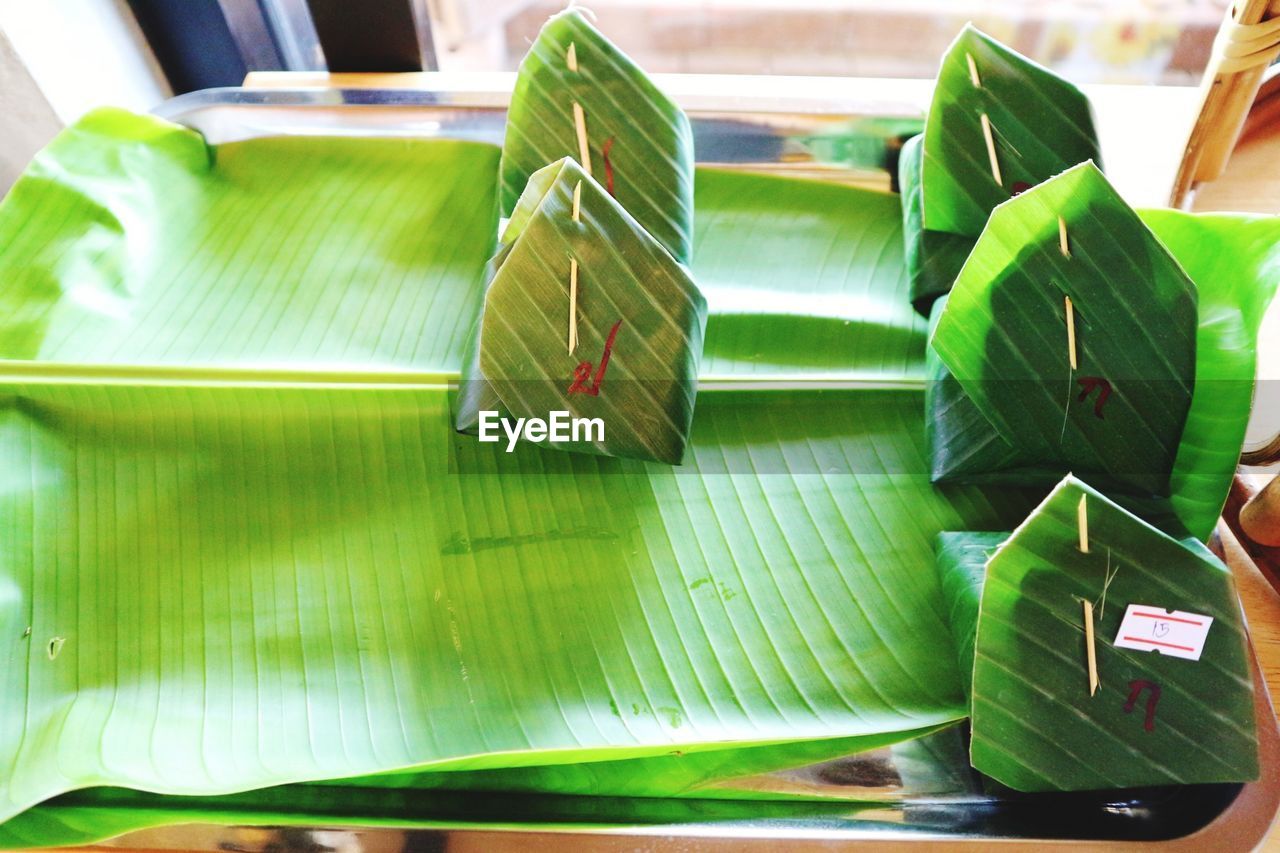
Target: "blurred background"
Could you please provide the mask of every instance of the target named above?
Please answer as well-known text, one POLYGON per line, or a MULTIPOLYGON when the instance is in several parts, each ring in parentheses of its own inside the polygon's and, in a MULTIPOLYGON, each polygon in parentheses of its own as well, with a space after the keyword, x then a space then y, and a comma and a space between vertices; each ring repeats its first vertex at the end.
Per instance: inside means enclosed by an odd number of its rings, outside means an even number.
MULTIPOLYGON (((938 59, 967 20, 1028 56, 1079 82, 1110 82, 1191 85, 1198 82, 1228 0, 871 0, 594 0, 586 5, 598 15, 601 26, 648 71, 673 72, 933 78, 938 59)), ((543 20, 560 6, 535 0, 430 0, 441 67, 474 70, 513 69, 543 20)))
MULTIPOLYGON (((0 192, 57 130, 95 106, 110 104, 146 111, 171 95, 203 88, 238 85, 248 71, 423 70, 470 72, 513 71, 543 21, 564 4, 545 0, 45 0, 0 0, 0 192), (375 66, 359 47, 371 37, 382 41, 378 62, 397 56, 391 67, 375 66)), ((1191 86, 1197 84, 1229 0, 611 0, 589 0, 601 28, 650 72, 933 78, 939 56, 966 20, 1075 81, 1191 86)))

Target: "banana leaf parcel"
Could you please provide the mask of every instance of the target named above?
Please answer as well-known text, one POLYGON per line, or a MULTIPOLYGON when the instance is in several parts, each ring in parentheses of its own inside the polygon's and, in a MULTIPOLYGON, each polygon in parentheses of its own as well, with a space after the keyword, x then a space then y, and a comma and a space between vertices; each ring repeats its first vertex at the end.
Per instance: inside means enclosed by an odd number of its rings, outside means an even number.
POLYGON ((935 309, 930 351, 929 429, 933 475, 938 482, 994 481, 1051 484, 1070 470, 1089 475, 1111 496, 1142 512, 1158 514, 1171 506, 1182 527, 1204 540, 1216 522, 1237 464, 1252 401, 1257 329, 1275 291, 1280 257, 1280 223, 1275 218, 1129 210, 1094 167, 1085 163, 996 208, 953 293, 935 309))
POLYGON ((971 672, 971 758, 975 769, 1018 791, 1088 790, 1152 785, 1253 780, 1259 772, 1252 682, 1242 615, 1229 570, 1194 537, 1174 538, 1149 525, 1075 478, 1067 477, 1012 535, 948 533, 939 539, 939 567, 948 596, 962 667, 971 672), (1208 624, 1201 649, 1192 658, 1192 641, 1173 629, 1208 624), (1093 691, 1087 674, 1091 633, 1098 687, 1093 691))
POLYGON ((942 59, 923 134, 908 141, 899 160, 899 182, 904 200, 906 261, 911 281, 912 300, 925 316, 936 298, 949 292, 972 245, 982 231, 992 210, 1004 201, 1073 166, 1087 161, 1102 164, 1089 101, 1075 86, 969 25, 964 28, 942 59))

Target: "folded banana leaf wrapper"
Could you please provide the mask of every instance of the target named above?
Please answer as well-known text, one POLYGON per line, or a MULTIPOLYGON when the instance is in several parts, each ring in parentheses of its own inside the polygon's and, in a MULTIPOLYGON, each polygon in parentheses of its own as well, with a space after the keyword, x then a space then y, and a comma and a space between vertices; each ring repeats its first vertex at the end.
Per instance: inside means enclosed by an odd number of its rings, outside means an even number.
POLYGON ((521 64, 513 92, 500 168, 502 212, 510 218, 491 266, 482 314, 471 344, 457 419, 459 430, 479 432, 481 440, 499 440, 499 418, 513 437, 521 425, 560 412, 566 423, 585 425, 548 436, 548 447, 679 464, 683 459, 694 408, 706 316, 706 301, 687 268, 693 237, 693 152, 690 125, 683 111, 576 9, 551 17, 521 64))
POLYGON ((640 68, 591 24, 584 10, 570 8, 548 19, 519 67, 511 100, 501 162, 500 204, 504 217, 513 215, 533 174, 564 157, 573 157, 676 261, 687 264, 692 259, 694 203, 694 160, 692 132, 687 116, 640 68))
POLYGON ((1193 536, 1177 539, 1149 525, 1074 477, 1065 478, 1013 534, 945 533, 938 539, 938 564, 971 704, 971 757, 974 768, 1017 791, 1079 791, 1150 785, 1248 781, 1259 775, 1253 690, 1243 618, 1228 569, 1193 536), (1173 628, 1208 623, 1201 650, 1192 658, 1190 640, 1173 628), (1098 689, 1091 689, 1087 666, 1089 645, 1093 650, 1098 689))
MULTIPOLYGON (((896 197, 833 186, 715 171, 698 173, 697 275, 710 309, 702 370, 725 381, 700 400, 683 468, 519 445, 514 452, 453 432, 453 394, 469 332, 479 314, 497 226, 497 148, 467 142, 273 137, 209 147, 191 130, 113 110, 87 116, 42 153, 0 206, 0 352, 5 358, 0 399, 0 649, 0 812, 10 818, 64 791, 91 789, 22 817, 8 836, 26 843, 64 842, 75 815, 125 807, 138 821, 158 820, 181 794, 183 820, 245 808, 232 792, 304 782, 352 779, 413 790, 469 787, 461 772, 487 773, 471 787, 634 797, 766 798, 750 777, 911 738, 963 717, 966 708, 954 656, 916 642, 921 632, 948 637, 939 583, 930 569, 934 535, 945 529, 1008 529, 1028 511, 1035 496, 1008 489, 931 487, 923 436, 924 323, 908 307, 896 197), (103 785, 154 793, 132 799, 103 785), (849 390, 810 390, 808 378, 849 390), (764 378, 786 388, 751 391, 764 378)), ((367 798, 282 794, 250 798, 281 813, 291 801, 312 820, 367 798)))
POLYGON ((969 25, 961 32, 942 59, 923 133, 908 140, 899 157, 898 176, 903 199, 905 252, 913 304, 926 316, 935 300, 949 291, 992 210, 998 205, 1066 169, 1091 160, 1101 167, 1101 157, 1089 101, 1075 86, 969 25))
POLYGON ((933 477, 940 482, 978 480, 1048 486, 1072 470, 1146 516, 1170 507, 1184 529, 1205 540, 1217 519, 1238 460, 1254 388, 1256 330, 1276 288, 1280 229, 1271 217, 1189 216, 1170 211, 1132 212, 1093 165, 1086 162, 996 207, 951 293, 936 309, 930 344, 929 430, 933 477))
POLYGON ((459 404, 458 425, 463 430, 482 430, 485 418, 545 419, 551 411, 565 412, 566 419, 595 419, 600 427, 590 440, 548 440, 549 447, 680 464, 693 416, 706 316, 706 301, 686 268, 674 260, 617 202, 574 161, 566 157, 533 174, 520 203, 507 224, 484 299, 484 306, 459 404), (593 353, 592 360, 579 360, 584 353, 593 353))

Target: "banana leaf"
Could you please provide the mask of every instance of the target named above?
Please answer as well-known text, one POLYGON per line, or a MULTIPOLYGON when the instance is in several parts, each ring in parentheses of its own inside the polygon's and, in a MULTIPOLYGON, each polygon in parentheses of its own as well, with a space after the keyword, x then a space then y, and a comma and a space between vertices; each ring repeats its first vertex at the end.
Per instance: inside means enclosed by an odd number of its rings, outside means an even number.
POLYGON ((0 358, 101 365, 188 365, 292 369, 456 372, 479 301, 481 276, 496 235, 495 147, 468 142, 383 139, 276 137, 210 146, 191 129, 121 110, 94 111, 58 136, 34 161, 0 204, 0 358))
POLYGON ((1194 381, 1197 319, 1197 288, 1165 248, 1091 164, 1082 164, 997 208, 964 267, 932 334, 931 347, 1001 438, 1043 463, 1078 471, 1141 494, 1168 495, 1170 475, 1190 403, 1194 381), (1065 223, 1070 254, 1061 252, 1060 230, 1065 223))
POLYGON ((571 158, 565 158, 535 173, 507 226, 486 294, 473 364, 457 420, 462 430, 478 424, 484 440, 484 408, 518 419, 548 418, 550 411, 564 411, 566 419, 595 419, 600 429, 591 440, 546 441, 548 447, 680 464, 693 414, 707 303, 688 272, 571 158))
POLYGON ((730 385, 700 404, 687 470, 524 448, 510 454, 450 431, 450 389, 479 306, 497 216, 492 199, 452 184, 466 174, 491 187, 496 149, 451 143, 332 139, 256 140, 211 148, 191 132, 147 118, 108 111, 90 116, 42 155, 0 208, 5 235, 1 321, 0 470, 2 691, 3 812, 10 815, 59 791, 108 784, 203 796, 283 783, 425 769, 522 771, 544 789, 572 791, 614 782, 630 795, 750 796, 734 779, 911 737, 961 716, 964 704, 953 658, 912 646, 918 630, 945 631, 938 583, 928 571, 934 535, 943 528, 1006 527, 1030 507, 1031 495, 928 485, 922 434, 923 325, 906 304, 894 197, 795 181, 706 171, 699 178, 701 276, 709 285, 708 361, 730 385), (845 391, 750 390, 756 380, 867 380, 845 391), (644 774, 603 764, 645 761, 644 774), (303 199, 303 221, 281 198, 303 199))
MULTIPOLYGON (((392 770, 382 739, 357 750, 364 706, 350 692, 380 653, 400 664, 366 683, 385 698, 390 675, 397 700, 427 702, 418 664, 426 647, 454 666, 452 621, 466 648, 518 651, 534 641, 505 635, 528 584, 540 584, 569 658, 556 668, 600 672, 593 632, 618 629, 700 667, 719 664, 704 649, 760 650, 767 662, 754 691, 722 693, 740 720, 766 700, 792 714, 778 728, 809 727, 808 743, 728 739, 732 713, 697 711, 698 688, 677 696, 685 725, 643 704, 642 743, 579 746, 650 762, 675 749, 649 793, 699 795, 749 772, 851 751, 887 736, 909 738, 964 711, 950 654, 914 664, 916 631, 946 629, 940 585, 924 567, 940 529, 1009 528, 1031 507, 1031 496, 1012 490, 928 486, 919 385, 925 369, 924 325, 908 306, 897 201, 891 196, 780 178, 699 171, 696 275, 710 303, 703 371, 735 388, 768 382, 865 383, 858 391, 715 391, 699 404, 688 471, 524 448, 509 456, 450 433, 447 381, 456 376, 465 338, 478 313, 495 223, 494 203, 450 183, 468 173, 490 187, 496 149, 445 142, 324 139, 256 140, 185 153, 194 135, 156 120, 102 112, 59 139, 0 207, 6 250, 0 254, 0 355, 34 360, 7 363, 0 432, 3 450, 0 575, 17 598, 0 608, 18 631, 4 678, 46 677, 68 725, 22 742, 5 795, 36 801, 30 779, 107 759, 133 771, 191 756, 167 750, 180 729, 209 767, 185 766, 175 790, 252 767, 259 757, 227 750, 223 738, 263 689, 277 688, 317 715, 324 780, 352 775, 352 754, 392 770), (412 589, 397 616, 431 630, 410 637, 344 609, 376 584, 381 597, 412 589), (883 679, 923 701, 869 718, 857 692, 883 679), (231 656, 239 644, 290 640, 317 664, 289 672, 278 657, 231 656), (162 715, 154 742, 124 754, 99 736, 162 715), (429 582, 436 576, 487 602, 488 620, 468 606, 441 613, 429 582), (158 678, 117 694, 115 676, 154 662, 177 697, 156 711, 158 678), (39 615, 99 621, 94 657, 82 636, 31 621, 39 615), (790 624, 785 618, 797 596, 835 613, 790 624), (725 762, 692 784, 685 759, 704 753, 725 762), (117 514, 149 483, 154 513, 117 514), (277 603, 231 586, 307 608, 311 621, 274 615, 277 603), (777 660, 833 654, 839 667, 825 660, 779 674, 777 660), (354 631, 352 645, 331 647, 329 619, 354 631), (79 726, 111 699, 110 730, 79 726), (306 199, 303 223, 276 194, 283 190, 306 199), (196 721, 229 707, 237 711, 198 735, 196 721), (404 319, 415 299, 451 307, 404 319), (354 287, 367 299, 362 313, 343 300, 354 287), (747 603, 762 605, 745 625, 733 613, 747 603), (175 310, 184 318, 182 333, 165 338, 175 310), (327 662, 332 681, 306 679, 327 662), (806 640, 816 651, 789 646, 783 635, 806 640), (386 173, 386 193, 364 193, 386 173), (137 630, 165 636, 144 646, 137 630)), ((306 721, 270 744, 260 735, 236 741, 291 751, 285 771, 312 760, 306 721)), ((637 724, 620 721, 602 690, 571 722, 614 732, 637 724)), ((528 772, 566 770, 557 790, 608 775, 538 758, 528 772)), ((445 722, 488 736, 461 700, 443 708, 445 722)), ((1260 247, 1267 221, 1250 231, 1259 275, 1272 271, 1260 247)), ((1231 364, 1253 363, 1252 343, 1241 339, 1231 364)), ((1200 224, 1175 221, 1189 239, 1206 240, 1200 224)), ((108 807, 85 791, 72 809, 108 807)), ((461 765, 517 759, 491 752, 461 765)), ((608 651, 630 662, 632 645, 616 643, 608 651)), ((436 717, 405 738, 429 739, 436 717)), ((269 820, 297 801, 284 792, 269 820)), ((98 766, 87 785, 110 783, 98 766)), ((1209 237, 1235 220, 1205 224, 1209 237)), ((645 800, 626 801, 640 821, 645 800)))
POLYGON ((982 232, 991 211, 1014 195, 1082 162, 1102 164, 1089 101, 1076 87, 967 24, 942 59, 924 129, 922 164, 923 224, 927 229, 974 237, 982 232), (986 145, 981 116, 988 116, 1000 180, 996 180, 986 145))
POLYGON ((971 759, 975 768, 1013 789, 1023 791, 1079 790, 1256 779, 1259 772, 1253 698, 1243 619, 1228 569, 1193 537, 1174 538, 1150 526, 1075 478, 1068 477, 991 556, 993 534, 948 534, 939 541, 940 569, 953 612, 958 647, 973 654, 971 759), (1129 604, 1193 612, 1213 619, 1198 661, 1113 645, 1129 604), (1089 694, 1081 600, 1093 603, 1099 691, 1089 694), (1079 550, 1080 501, 1086 501, 1088 553, 1079 550))
MULTIPOLYGON (((471 792, 336 788, 296 785, 219 797, 159 797, 124 789, 97 789, 65 795, 0 825, 0 845, 5 849, 82 845, 113 839, 112 846, 148 846, 147 841, 165 836, 116 838, 126 832, 189 824, 241 827, 286 828, 282 840, 315 845, 313 829, 319 826, 416 830, 451 829, 526 830, 532 825, 547 833, 594 832, 641 827, 701 831, 714 824, 725 832, 744 829, 758 830, 772 823, 791 828, 815 821, 831 823, 855 821, 865 813, 884 809, 880 803, 858 803, 643 799, 525 794, 507 797, 479 796, 471 792), (287 829, 295 827, 302 831, 294 837, 287 829)), ((260 835, 245 833, 260 842, 260 835)))
MULTIPOLYGON (((1280 220, 1272 217, 1142 210, 1140 217, 1149 233, 1136 235, 1166 248, 1181 271, 1195 283, 1197 307, 1194 335, 1194 394, 1177 438, 1169 474, 1169 502, 1139 500, 1130 489, 1112 492, 1112 497, 1154 522, 1171 506, 1178 524, 1202 540, 1207 539, 1219 515, 1237 464, 1252 401, 1258 329, 1280 279, 1280 220)), ((928 425, 933 477, 940 482, 990 482, 1014 478, 1046 485, 1066 474, 1067 464, 1055 465, 1021 434, 993 428, 991 409, 981 407, 949 369, 936 348, 930 348, 928 425)), ((1058 244, 1055 203, 1048 209, 1034 202, 1058 181, 1088 174, 1092 183, 1103 179, 1083 166, 1009 203, 992 216, 990 249, 1007 257, 1014 280, 1034 268, 1012 232, 1037 233, 1038 262, 1049 266, 1040 278, 1022 283, 1015 291, 1044 301, 1031 316, 1051 315, 1042 336, 1028 344, 1042 360, 1062 360, 1066 345, 1063 312, 1057 287, 1050 297, 1037 281, 1052 281, 1064 288, 1071 286, 1058 269, 1074 271, 1078 260, 1088 257, 1083 239, 1093 224, 1071 225, 1073 261, 1062 258, 1058 244), (1010 248, 996 249, 1002 239, 1010 248)), ((1094 435, 1104 421, 1095 416, 1099 393, 1081 402, 1082 386, 1073 382, 1067 421, 1063 416, 1067 373, 1077 379, 1086 374, 1097 336, 1090 337, 1089 316, 1081 294, 1071 291, 1077 312, 1081 370, 1063 372, 1061 377, 1040 383, 1025 376, 1000 380, 1015 391, 1003 394, 1005 406, 1029 407, 1026 397, 1038 387, 1058 406, 1036 430, 1051 440, 1084 426, 1094 435)), ((1133 330, 1109 345, 1111 357, 1133 372, 1137 341, 1148 335, 1161 335, 1160 351, 1170 345, 1168 322, 1149 323, 1158 312, 1112 305, 1101 309, 1108 335, 1119 326, 1133 330)), ((977 288, 983 303, 977 314, 994 334, 994 292, 977 288)), ((1115 264, 1098 264, 1099 269, 1131 269, 1134 242, 1129 242, 1115 264)), ((1003 377, 1021 369, 1013 360, 993 359, 1003 377)), ((954 295, 934 308, 935 326, 952 306, 954 295)), ((1143 419, 1155 418, 1161 408, 1143 407, 1143 419)), ((1104 281, 1096 283, 1099 292, 1117 292, 1104 281)), ((1142 383, 1162 394, 1168 384, 1142 383)), ((966 325, 957 339, 980 327, 966 325)), ((1120 224, 1112 224, 1107 233, 1120 233, 1120 224)), ((970 345, 968 355, 984 358, 970 345)), ((976 266, 966 276, 986 271, 976 266)), ((1107 205, 1124 204, 1111 197, 1107 205)))
POLYGON ((961 32, 942 60, 923 134, 906 142, 899 163, 899 185, 904 197, 905 246, 913 304, 926 316, 935 298, 947 293, 992 210, 1007 199, 1077 164, 1088 161, 1102 165, 1089 101, 1076 87, 969 25, 961 32), (991 149, 987 145, 984 115, 990 129, 991 149))
POLYGON ((920 385, 925 376, 926 323, 910 309, 902 253, 902 226, 897 196, 804 180, 703 168, 697 171, 696 255, 692 272, 708 303, 709 314, 701 368, 702 381, 833 381, 920 385))
MULTIPOLYGON (((922 572, 939 529, 1005 524, 1029 503, 1016 493, 936 492, 925 477, 919 391, 711 393, 695 427, 687 474, 656 466, 524 447, 511 454, 451 432, 446 389, 222 387, 15 381, 5 390, 0 449, 12 463, 2 484, 7 604, 0 613, 0 636, 10 636, 0 712, 6 773, 0 793, 6 816, 77 786, 111 784, 179 794, 208 794, 411 768, 476 769, 641 758, 738 746, 916 732, 964 714, 954 658, 913 641, 921 633, 946 634, 937 582, 922 572)), ((660 795, 667 780, 653 773, 634 785, 660 795)))
MULTIPOLYGON (((717 825, 727 832, 736 824, 757 827, 770 822, 793 825, 817 820, 846 823, 901 796, 952 796, 976 793, 975 778, 968 765, 967 734, 954 724, 931 734, 892 744, 850 760, 839 759, 740 783, 767 782, 774 791, 788 786, 788 796, 745 789, 701 797, 663 798, 549 794, 537 787, 521 791, 512 781, 539 783, 556 780, 534 768, 512 771, 460 771, 432 774, 391 774, 326 784, 298 784, 214 797, 165 796, 117 788, 94 788, 63 794, 0 825, 0 848, 84 845, 140 830, 194 823, 239 826, 315 826, 319 824, 383 828, 514 829, 567 832, 646 826, 675 830, 681 827, 717 825), (822 795, 834 791, 839 802, 822 795)), ((818 741, 783 749, 793 760, 830 755, 818 741)), ((604 762, 574 768, 588 771, 632 762, 604 762)), ((745 765, 734 760, 733 771, 745 765)), ((609 775, 596 773, 593 782, 609 775)))
POLYGON ((917 134, 904 143, 900 153, 898 168, 898 182, 902 201, 904 256, 911 289, 912 304, 923 315, 928 315, 935 300, 949 292, 975 242, 973 237, 925 228, 923 222, 923 183, 921 179, 924 134, 917 134))
POLYGON ((565 157, 573 157, 678 261, 688 264, 692 256, 693 184, 694 164, 692 134, 687 117, 632 61, 590 24, 582 10, 568 9, 548 19, 520 66, 510 103, 501 166, 501 203, 504 215, 511 215, 534 172, 565 157), (578 111, 581 115, 582 139, 579 135, 578 111), (582 154, 584 139, 589 154, 582 154))
MULTIPOLYGON (((173 366, 378 372, 387 380, 458 374, 479 311, 498 224, 493 181, 499 152, 491 146, 450 141, 272 137, 211 146, 188 128, 119 110, 99 110, 71 127, 40 153, 0 205, 0 233, 8 235, 0 261, 0 358, 109 367, 173 366)), ((709 304, 701 375, 708 379, 834 380, 917 383, 924 378, 925 323, 906 308, 898 199, 894 195, 791 179, 703 168, 697 174, 698 202, 696 279, 709 304)))

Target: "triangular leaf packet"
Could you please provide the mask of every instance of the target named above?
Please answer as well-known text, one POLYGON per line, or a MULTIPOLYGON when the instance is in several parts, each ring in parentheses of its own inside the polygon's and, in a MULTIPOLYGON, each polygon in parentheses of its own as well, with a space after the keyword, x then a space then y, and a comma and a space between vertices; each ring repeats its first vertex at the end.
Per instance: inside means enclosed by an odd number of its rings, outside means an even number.
POLYGON ((478 431, 482 440, 507 440, 496 418, 548 421, 553 412, 564 412, 562 439, 547 435, 547 446, 678 464, 682 459, 692 419, 707 310, 705 300, 688 272, 612 196, 567 157, 535 173, 507 225, 492 271, 473 353, 463 385, 457 421, 460 429, 478 431))
MULTIPOLYGON (((1178 263, 1092 164, 1082 164, 996 208, 938 317, 929 345, 972 404, 967 410, 988 420, 991 430, 1041 469, 1079 472, 1109 489, 1140 495, 1165 495, 1192 397, 1196 371, 1197 289, 1178 263)), ((934 477, 948 480, 948 459, 962 459, 969 448, 934 444, 934 477)), ((1016 467, 1005 472, 1008 481, 1027 482, 1026 472, 1016 467)), ((955 413, 943 408, 934 417, 947 418, 955 413)))
POLYGON ((1082 161, 1102 162, 1088 98, 1072 84, 969 25, 963 29, 942 59, 921 142, 904 148, 899 175, 904 201, 905 236, 914 303, 925 315, 932 300, 948 290, 963 261, 965 246, 978 236, 995 206, 1082 161), (915 214, 908 198, 916 193, 915 214))
POLYGON ((1176 539, 1150 526, 1075 477, 1064 479, 1026 521, 991 553, 999 534, 944 534, 939 541, 939 565, 958 649, 971 650, 971 760, 976 770, 1018 791, 1064 791, 1253 780, 1259 771, 1252 681, 1242 615, 1228 569, 1194 538, 1176 539), (1198 659, 1175 655, 1171 619, 1208 622, 1198 659), (1098 690, 1090 693, 1084 606, 1091 605, 1098 690))
POLYGON ((649 79, 647 75, 590 23, 582 9, 568 9, 548 19, 520 66, 510 104, 501 164, 501 207, 505 216, 511 214, 533 172, 564 157, 573 157, 679 262, 689 264, 692 254, 693 188, 694 163, 692 134, 686 114, 649 79))

